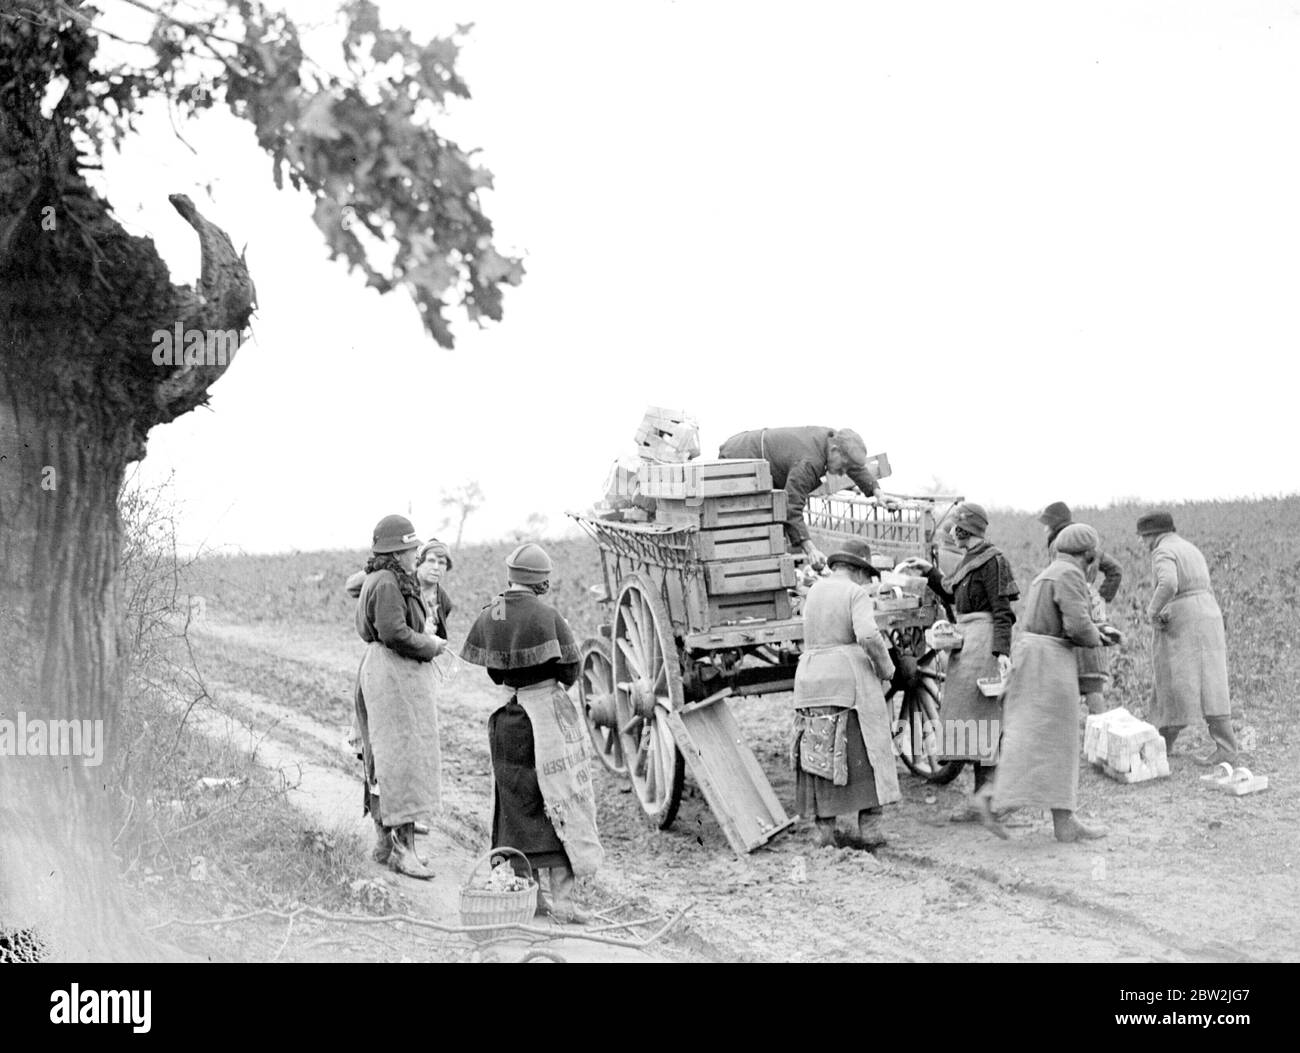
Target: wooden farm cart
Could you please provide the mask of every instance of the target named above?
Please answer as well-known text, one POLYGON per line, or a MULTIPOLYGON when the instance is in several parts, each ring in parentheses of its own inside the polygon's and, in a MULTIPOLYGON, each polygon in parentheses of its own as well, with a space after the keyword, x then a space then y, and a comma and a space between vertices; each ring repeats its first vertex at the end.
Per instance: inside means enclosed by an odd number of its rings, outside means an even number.
MULTIPOLYGON (((750 852, 792 824, 742 736, 726 698, 792 690, 804 627, 791 600, 794 560, 784 555, 747 561, 745 549, 728 552, 726 561, 717 562, 719 545, 750 544, 756 529, 704 529, 694 524, 620 522, 573 515, 599 548, 611 621, 583 645, 578 692, 598 757, 610 772, 629 779, 643 811, 661 830, 672 824, 679 806, 688 765, 734 851, 750 852)), ((928 603, 884 599, 878 604, 877 623, 896 649, 897 676, 888 696, 896 711, 901 754, 910 769, 930 779, 947 776, 933 742, 941 674, 936 656, 925 648, 925 630, 944 612, 933 594, 928 603)), ((935 561, 936 501, 916 498, 860 499, 880 508, 879 514, 841 505, 843 498, 810 498, 809 524, 823 550, 833 551, 846 536, 866 537, 883 565, 914 555, 935 561)), ((785 551, 780 525, 765 544, 768 553, 785 551)))
MULTIPOLYGON (((952 619, 952 611, 928 588, 918 608, 913 600, 877 599, 878 621, 890 644, 897 671, 885 698, 891 707, 896 751, 911 772, 931 782, 948 783, 961 771, 962 762, 940 762, 941 746, 939 716, 942 684, 947 655, 928 646, 925 631, 939 618, 952 619)), ((870 545, 874 559, 881 568, 890 568, 910 557, 920 557, 938 567, 938 532, 963 499, 959 496, 915 496, 883 493, 873 499, 846 492, 838 494, 810 496, 804 512, 813 541, 828 554, 847 537, 860 537, 870 545)))
POLYGON ((687 765, 735 852, 753 851, 791 823, 739 729, 726 701, 729 696, 791 690, 803 622, 792 616, 787 589, 794 584, 793 560, 708 562, 702 557, 700 531, 689 525, 624 523, 573 515, 600 550, 611 621, 583 645, 579 687, 581 704, 599 759, 611 773, 629 778, 643 811, 660 829, 670 826, 679 808, 687 765), (765 604, 752 601, 759 594, 769 597, 765 604), (731 581, 721 567, 733 569, 731 581))

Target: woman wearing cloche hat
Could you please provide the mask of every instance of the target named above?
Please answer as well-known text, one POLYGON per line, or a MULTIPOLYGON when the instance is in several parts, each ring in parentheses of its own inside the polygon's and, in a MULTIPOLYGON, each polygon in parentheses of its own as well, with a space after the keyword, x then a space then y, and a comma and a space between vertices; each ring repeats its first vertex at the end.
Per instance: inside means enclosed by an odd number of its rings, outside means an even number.
POLYGON ((407 876, 427 879, 434 876, 415 850, 415 823, 431 819, 440 809, 440 748, 436 702, 436 680, 431 660, 443 651, 446 642, 426 632, 427 613, 414 572, 419 540, 408 518, 390 514, 376 525, 356 609, 356 627, 367 647, 358 676, 355 705, 367 779, 366 804, 379 834, 374 859, 407 876))
MULTIPOLYGON (((952 536, 963 556, 951 575, 943 575, 923 559, 908 561, 926 574, 930 587, 954 608, 964 641, 961 649, 951 653, 942 695, 940 716, 943 729, 942 751, 945 760, 971 760, 974 765, 974 791, 978 794, 998 763, 998 734, 1002 721, 1001 699, 984 696, 977 681, 984 678, 1006 677, 1010 670, 1011 635, 1015 617, 1011 604, 1020 594, 1010 564, 1000 550, 985 539, 989 518, 982 505, 964 501, 953 511, 952 536)), ((972 800, 949 816, 952 821, 978 822, 980 813, 972 800)))

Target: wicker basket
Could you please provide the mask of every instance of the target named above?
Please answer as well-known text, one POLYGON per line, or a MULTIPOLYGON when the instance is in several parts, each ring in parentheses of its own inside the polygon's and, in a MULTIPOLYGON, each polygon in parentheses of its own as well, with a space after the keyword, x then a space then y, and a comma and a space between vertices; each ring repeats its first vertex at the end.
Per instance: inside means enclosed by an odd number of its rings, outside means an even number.
POLYGON ((467 877, 460 893, 460 905, 461 923, 466 926, 501 925, 507 928, 485 930, 466 934, 477 943, 501 938, 508 933, 509 927, 525 924, 532 920, 536 912, 539 887, 525 854, 511 847, 502 846, 491 850, 477 861, 467 877), (529 870, 528 888, 516 891, 500 891, 470 887, 482 864, 499 854, 513 854, 523 859, 529 870))

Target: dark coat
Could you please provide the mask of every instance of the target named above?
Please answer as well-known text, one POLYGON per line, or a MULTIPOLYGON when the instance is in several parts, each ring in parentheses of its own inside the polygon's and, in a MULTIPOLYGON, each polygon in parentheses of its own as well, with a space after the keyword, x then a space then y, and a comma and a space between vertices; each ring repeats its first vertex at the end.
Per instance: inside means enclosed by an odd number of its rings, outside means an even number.
POLYGON ((1010 566, 1000 551, 994 550, 995 554, 981 565, 962 578, 951 591, 944 587, 942 575, 937 568, 932 568, 926 576, 930 587, 947 602, 952 605, 958 615, 980 612, 989 612, 993 619, 993 654, 1010 655, 1012 628, 1016 619, 1010 603, 1019 595, 1010 566))
POLYGON ((436 656, 438 645, 424 631, 428 613, 420 596, 403 596, 396 577, 391 570, 377 570, 367 575, 361 589, 356 611, 356 626, 359 634, 366 643, 379 642, 401 656, 420 661, 430 661, 436 656))
MULTIPOLYGON (((803 427, 760 429, 734 435, 722 444, 718 455, 723 458, 764 459, 770 464, 774 488, 787 493, 787 522, 785 526, 787 538, 792 546, 799 546, 810 539, 804 513, 808 495, 820 485, 827 473, 828 443, 835 433, 833 428, 807 426, 803 427)), ((864 494, 871 495, 879 489, 879 483, 867 469, 846 469, 845 474, 864 494)))

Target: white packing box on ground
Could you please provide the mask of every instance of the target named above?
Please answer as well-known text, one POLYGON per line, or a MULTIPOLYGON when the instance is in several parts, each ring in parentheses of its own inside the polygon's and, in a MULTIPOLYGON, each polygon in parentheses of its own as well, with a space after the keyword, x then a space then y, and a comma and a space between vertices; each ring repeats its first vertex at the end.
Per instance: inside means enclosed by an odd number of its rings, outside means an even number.
POLYGON ((1084 752, 1087 760, 1119 782, 1140 782, 1170 775, 1165 742, 1155 727, 1139 719, 1122 707, 1100 714, 1088 715, 1085 727, 1084 752))

